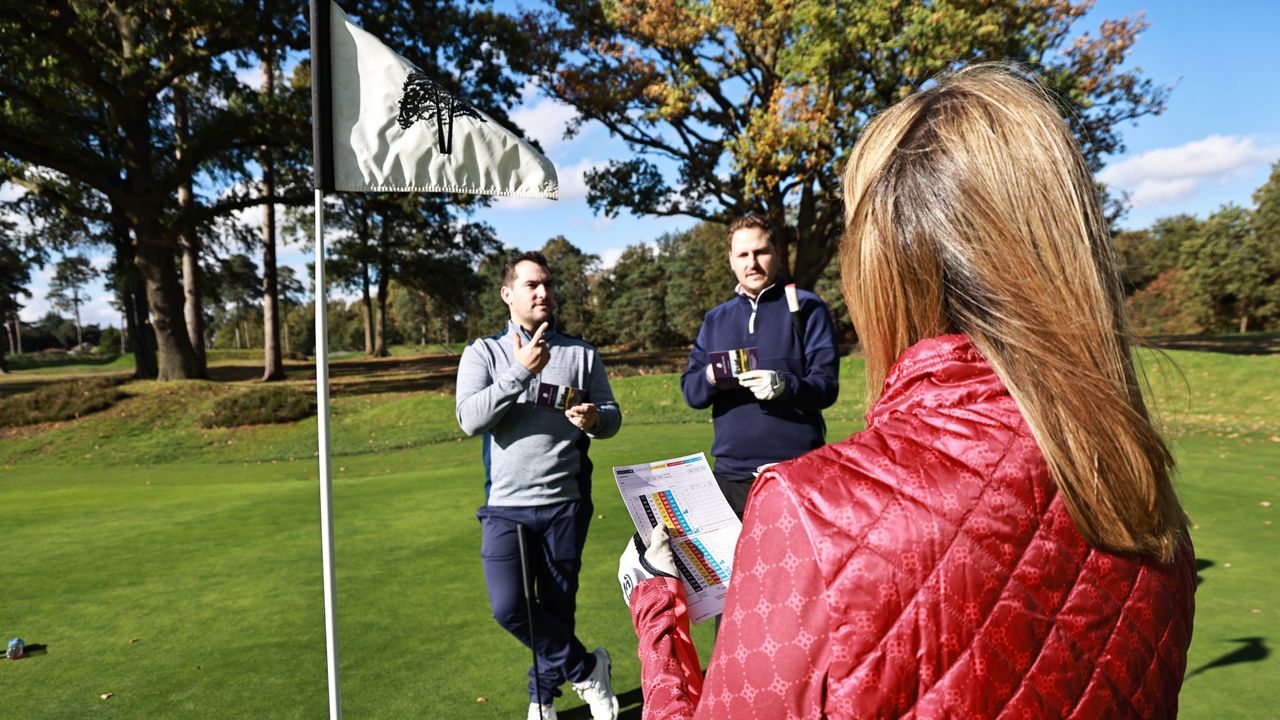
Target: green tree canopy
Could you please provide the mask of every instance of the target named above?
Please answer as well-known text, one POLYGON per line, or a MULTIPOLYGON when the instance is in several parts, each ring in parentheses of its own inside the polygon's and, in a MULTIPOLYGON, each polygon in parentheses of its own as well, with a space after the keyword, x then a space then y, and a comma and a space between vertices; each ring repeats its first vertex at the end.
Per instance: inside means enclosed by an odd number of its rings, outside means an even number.
POLYGON ((590 205, 609 216, 625 210, 638 215, 686 216, 723 223, 751 211, 765 212, 780 230, 776 239, 782 263, 801 286, 812 288, 836 251, 841 229, 840 174, 844 160, 868 119, 943 71, 978 60, 1006 60, 1027 64, 1056 94, 1089 162, 1097 169, 1104 155, 1123 150, 1118 129, 1125 121, 1161 111, 1167 90, 1122 65, 1145 24, 1141 17, 1104 21, 1096 31, 1074 37, 1076 24, 1093 3, 1069 0, 994 0, 983 2, 906 3, 895 0, 697 0, 659 4, 648 0, 551 0, 549 10, 525 15, 536 53, 534 69, 544 91, 575 108, 580 115, 566 130, 571 135, 585 123, 598 122, 627 143, 638 157, 614 161, 587 176, 590 205))
POLYGON ((1237 328, 1241 332, 1269 324, 1275 316, 1276 307, 1272 304, 1277 268, 1275 246, 1267 247, 1254 230, 1251 214, 1248 209, 1229 204, 1216 211, 1204 222, 1199 231, 1182 245, 1181 255, 1186 281, 1193 292, 1202 299, 1207 328, 1219 332, 1237 328))
POLYGON ((78 255, 67 255, 57 262, 54 273, 49 283, 48 298, 57 309, 72 312, 77 332, 76 346, 83 344, 83 338, 81 329, 80 306, 86 301, 85 286, 99 275, 88 259, 78 255))
POLYGON ((707 311, 732 297, 736 279, 728 261, 727 227, 719 223, 701 222, 685 232, 665 235, 658 239, 658 258, 666 270, 667 285, 665 299, 671 332, 683 342, 691 342, 697 335, 707 311))
POLYGON ((566 239, 562 234, 548 240, 540 250, 547 259, 553 280, 557 307, 555 315, 558 327, 568 333, 586 337, 598 311, 592 303, 592 282, 600 267, 599 256, 585 253, 566 239))

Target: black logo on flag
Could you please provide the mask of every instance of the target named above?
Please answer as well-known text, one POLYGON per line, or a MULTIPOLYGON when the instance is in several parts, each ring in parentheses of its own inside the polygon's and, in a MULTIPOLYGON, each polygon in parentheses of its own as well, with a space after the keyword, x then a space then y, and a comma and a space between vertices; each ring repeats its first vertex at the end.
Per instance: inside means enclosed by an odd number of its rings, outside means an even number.
POLYGON ((397 122, 402 129, 407 129, 418 120, 431 114, 434 118, 440 150, 445 154, 451 154, 453 137, 452 132, 455 117, 469 117, 484 122, 485 120, 474 107, 453 95, 420 72, 414 71, 405 80, 397 122))

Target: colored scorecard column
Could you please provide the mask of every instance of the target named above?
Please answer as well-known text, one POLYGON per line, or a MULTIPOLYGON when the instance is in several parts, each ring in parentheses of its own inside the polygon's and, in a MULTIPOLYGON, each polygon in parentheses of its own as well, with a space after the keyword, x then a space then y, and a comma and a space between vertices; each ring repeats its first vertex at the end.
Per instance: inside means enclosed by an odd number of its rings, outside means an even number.
POLYGON ((641 537, 646 539, 655 526, 665 525, 672 540, 673 555, 688 597, 692 622, 701 622, 722 612, 730 580, 734 549, 742 526, 719 490, 704 454, 699 454, 631 466, 613 467, 614 475, 626 506, 641 537))

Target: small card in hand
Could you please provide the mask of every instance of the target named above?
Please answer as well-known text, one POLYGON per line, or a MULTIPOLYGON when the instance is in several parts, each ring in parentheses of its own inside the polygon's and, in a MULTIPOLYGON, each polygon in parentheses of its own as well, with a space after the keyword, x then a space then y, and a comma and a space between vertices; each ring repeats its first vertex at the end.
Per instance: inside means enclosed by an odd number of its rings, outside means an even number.
POLYGON ((589 402, 586 390, 544 382, 540 382, 535 404, 539 406, 550 407, 565 410, 575 405, 589 402))
POLYGON ((733 381, 738 374, 758 368, 758 357, 757 348, 752 347, 725 351, 712 352, 707 355, 712 368, 713 375, 717 382, 733 381))

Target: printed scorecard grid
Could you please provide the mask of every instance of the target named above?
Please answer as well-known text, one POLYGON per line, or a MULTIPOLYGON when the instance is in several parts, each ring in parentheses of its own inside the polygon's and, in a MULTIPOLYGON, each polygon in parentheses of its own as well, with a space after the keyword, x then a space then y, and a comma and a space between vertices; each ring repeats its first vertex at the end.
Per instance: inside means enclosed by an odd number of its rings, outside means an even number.
POLYGON ((730 568, 715 557, 699 539, 695 538, 676 544, 676 561, 684 576, 698 592, 704 587, 729 583, 731 572, 730 568))
POLYGON ((694 622, 700 622, 720 613, 730 580, 733 552, 741 525, 719 490, 704 453, 650 463, 613 468, 620 492, 636 527, 643 537, 660 524, 667 528, 676 564, 688 591, 690 612, 694 622))

